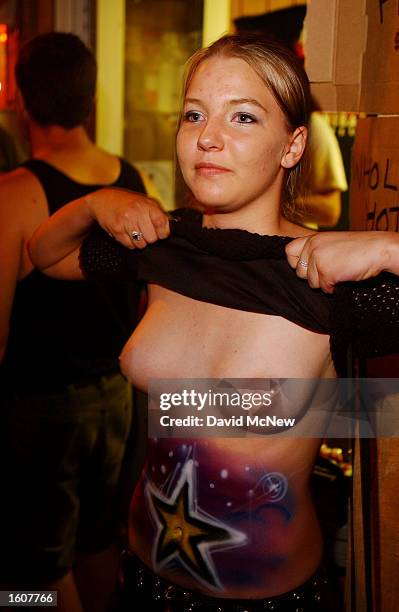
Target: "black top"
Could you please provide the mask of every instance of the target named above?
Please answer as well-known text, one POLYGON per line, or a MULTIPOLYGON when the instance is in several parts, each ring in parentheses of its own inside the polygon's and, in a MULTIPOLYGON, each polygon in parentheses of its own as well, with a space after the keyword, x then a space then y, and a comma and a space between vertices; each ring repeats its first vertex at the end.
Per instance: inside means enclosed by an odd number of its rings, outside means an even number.
POLYGON ((126 249, 98 228, 84 241, 81 252, 81 265, 86 275, 99 280, 109 277, 116 277, 122 280, 135 278, 154 283, 194 299, 241 310, 281 316, 308 329, 330 335, 332 356, 339 375, 345 374, 347 347, 352 344, 358 357, 375 356, 399 351, 399 278, 390 274, 382 274, 372 280, 356 283, 344 283, 338 286, 333 295, 328 295, 319 290, 311 289, 306 281, 299 279, 286 260, 285 247, 293 238, 274 236, 262 236, 242 230, 202 228, 200 214, 193 210, 183 209, 175 213, 176 221, 172 222, 172 232, 168 239, 154 243, 142 251, 133 251, 126 249))
MULTIPOLYGON (((26 393, 45 393, 59 390, 71 383, 80 383, 118 370, 118 356, 132 329, 136 296, 127 290, 127 286, 111 279, 100 285, 92 281, 63 281, 50 278, 35 270, 17 284, 10 322, 10 332, 5 357, 0 370, 0 389, 13 390, 26 393)), ((51 214, 68 202, 101 188, 101 185, 89 185, 78 183, 44 161, 33 159, 22 165, 35 175, 43 187, 51 214)), ((111 186, 126 188, 145 193, 142 181, 137 171, 127 161, 121 160, 120 176, 111 186)))

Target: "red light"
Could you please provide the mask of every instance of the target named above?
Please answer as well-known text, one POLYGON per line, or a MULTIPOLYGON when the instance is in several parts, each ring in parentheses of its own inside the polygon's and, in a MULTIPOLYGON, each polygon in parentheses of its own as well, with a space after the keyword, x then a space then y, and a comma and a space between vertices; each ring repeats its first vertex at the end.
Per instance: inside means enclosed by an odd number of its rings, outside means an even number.
POLYGON ((7 97, 8 67, 7 46, 8 36, 7 25, 3 23, 0 23, 0 109, 2 110, 7 107, 7 97))
POLYGON ((7 29, 7 25, 5 24, 0 23, 0 43, 6 43, 8 38, 7 29))

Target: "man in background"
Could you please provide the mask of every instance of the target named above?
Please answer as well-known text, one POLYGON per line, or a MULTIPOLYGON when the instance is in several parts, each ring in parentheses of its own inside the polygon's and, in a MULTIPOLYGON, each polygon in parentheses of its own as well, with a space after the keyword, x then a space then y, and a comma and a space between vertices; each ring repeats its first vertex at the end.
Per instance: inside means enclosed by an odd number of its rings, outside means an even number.
POLYGON ((83 609, 94 612, 107 609, 114 589, 119 559, 118 539, 120 514, 118 503, 119 476, 132 417, 131 389, 119 371, 118 356, 133 327, 136 296, 128 293, 126 288, 114 284, 108 288, 113 306, 106 290, 85 282, 58 281, 44 276, 32 267, 27 250, 27 241, 44 219, 68 202, 106 185, 144 192, 143 183, 137 171, 125 161, 100 149, 88 137, 84 125, 92 109, 96 83, 96 62, 90 50, 73 34, 51 33, 36 37, 22 48, 16 67, 16 78, 20 94, 21 114, 31 143, 32 157, 18 169, 0 177, 0 473, 2 495, 0 530, 0 580, 2 588, 58 590, 58 609, 79 612, 83 609))

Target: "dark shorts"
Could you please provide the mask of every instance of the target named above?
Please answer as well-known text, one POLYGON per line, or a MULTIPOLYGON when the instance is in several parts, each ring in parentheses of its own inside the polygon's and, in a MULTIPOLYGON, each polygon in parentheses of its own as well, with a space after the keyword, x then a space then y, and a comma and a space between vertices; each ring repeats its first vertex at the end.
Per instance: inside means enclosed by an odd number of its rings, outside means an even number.
POLYGON ((75 553, 92 554, 106 550, 116 539, 120 529, 119 495, 119 478, 132 416, 131 387, 119 373, 108 377, 102 377, 95 383, 79 387, 71 385, 63 393, 46 396, 22 397, 1 396, 0 484, 1 488, 0 529, 1 538, 0 555, 0 582, 28 583, 52 582, 62 577, 71 569, 75 553))
POLYGON ((297 612, 343 612, 343 607, 338 585, 323 566, 305 583, 293 590, 278 596, 264 599, 230 599, 205 596, 198 592, 180 587, 158 577, 150 570, 134 555, 128 554, 124 559, 123 583, 121 590, 119 605, 115 609, 119 612, 126 612, 134 610, 151 610, 151 612, 297 612))

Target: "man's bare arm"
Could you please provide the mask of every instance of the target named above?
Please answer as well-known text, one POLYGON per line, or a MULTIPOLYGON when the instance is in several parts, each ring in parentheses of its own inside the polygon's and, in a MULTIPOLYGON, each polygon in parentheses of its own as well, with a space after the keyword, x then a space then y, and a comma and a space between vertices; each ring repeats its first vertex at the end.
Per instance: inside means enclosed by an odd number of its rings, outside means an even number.
POLYGON ((32 269, 27 253, 26 246, 27 240, 35 228, 47 217, 47 206, 44 193, 39 183, 30 172, 24 169, 19 169, 1 177, 0 182, 0 361, 4 358, 9 331, 9 323, 17 282, 26 276, 32 269))

